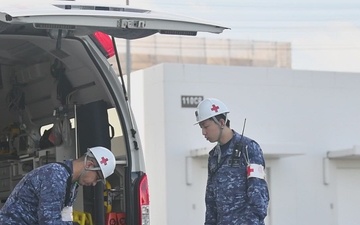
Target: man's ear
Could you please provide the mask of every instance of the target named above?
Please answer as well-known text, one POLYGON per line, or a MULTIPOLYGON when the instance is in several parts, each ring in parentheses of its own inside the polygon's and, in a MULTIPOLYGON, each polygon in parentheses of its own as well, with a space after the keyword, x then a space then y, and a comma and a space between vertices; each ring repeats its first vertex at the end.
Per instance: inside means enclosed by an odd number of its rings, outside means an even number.
POLYGON ((86 168, 89 168, 94 167, 95 163, 91 160, 87 160, 86 164, 86 168))
POLYGON ((226 125, 225 120, 224 119, 220 119, 220 123, 221 127, 225 127, 226 125))

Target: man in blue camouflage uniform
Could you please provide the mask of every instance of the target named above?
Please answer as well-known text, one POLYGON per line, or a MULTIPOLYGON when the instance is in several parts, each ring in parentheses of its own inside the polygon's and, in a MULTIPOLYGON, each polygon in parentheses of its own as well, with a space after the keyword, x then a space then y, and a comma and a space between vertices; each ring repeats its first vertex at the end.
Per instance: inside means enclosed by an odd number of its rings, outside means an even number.
POLYGON ((112 152, 103 147, 88 148, 88 152, 78 159, 74 160, 68 160, 63 163, 50 163, 37 168, 26 174, 16 186, 8 198, 4 205, 0 210, 0 225, 68 225, 73 224, 72 219, 72 206, 76 198, 78 185, 90 186, 96 184, 99 180, 104 181, 104 179, 113 173, 116 165, 115 158, 112 152))
POLYGON ((212 143, 217 142, 217 145, 209 152, 208 167, 208 179, 206 189, 206 195, 205 199, 206 205, 205 225, 264 225, 264 219, 267 214, 267 209, 269 201, 269 195, 264 171, 265 167, 265 163, 262 151, 260 147, 255 141, 240 134, 230 128, 230 121, 226 118, 229 111, 225 104, 214 98, 209 98, 200 102, 195 113, 197 121, 201 128, 205 138, 212 143))

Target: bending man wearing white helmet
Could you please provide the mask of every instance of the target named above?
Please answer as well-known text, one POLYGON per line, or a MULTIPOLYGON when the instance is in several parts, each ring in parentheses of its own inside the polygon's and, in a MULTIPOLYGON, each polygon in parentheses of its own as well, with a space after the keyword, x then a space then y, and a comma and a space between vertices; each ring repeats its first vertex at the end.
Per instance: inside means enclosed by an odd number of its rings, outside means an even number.
POLYGON ((104 182, 107 177, 114 173, 116 164, 114 155, 111 151, 103 147, 91 147, 83 156, 75 160, 68 160, 61 163, 50 163, 37 168, 26 174, 15 187, 4 205, 0 210, 0 225, 16 224, 21 225, 72 225, 72 206, 77 195, 77 189, 79 185, 90 186, 94 186, 99 181, 104 182))
POLYGON ((264 171, 265 163, 262 151, 260 147, 255 141, 240 134, 230 128, 230 122, 227 117, 229 111, 225 104, 219 100, 214 98, 209 98, 200 102, 195 113, 197 122, 201 127, 203 136, 210 142, 218 144, 209 152, 208 167, 208 177, 205 200, 206 206, 205 225, 264 225, 264 219, 267 214, 267 209, 269 201, 269 195, 264 171))

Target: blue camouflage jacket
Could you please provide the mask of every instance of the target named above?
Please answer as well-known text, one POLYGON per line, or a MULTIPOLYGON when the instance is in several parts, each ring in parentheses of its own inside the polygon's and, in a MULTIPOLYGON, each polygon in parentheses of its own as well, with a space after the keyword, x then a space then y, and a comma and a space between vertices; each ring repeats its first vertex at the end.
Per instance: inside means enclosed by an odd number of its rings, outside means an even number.
POLYGON ((262 151, 259 145, 254 141, 233 131, 235 136, 230 140, 226 149, 221 150, 219 145, 215 146, 209 153, 208 166, 208 179, 206 189, 206 198, 205 196, 206 208, 205 225, 263 225, 267 213, 267 209, 269 201, 269 195, 266 180, 253 177, 247 179, 247 159, 244 158, 248 156, 250 163, 263 165, 265 169, 265 163, 262 151), (240 151, 237 155, 233 153, 236 149, 240 151))
MULTIPOLYGON (((62 221, 61 212, 64 207, 65 201, 65 197, 67 186, 67 180, 71 175, 64 166, 56 163, 51 163, 37 168, 26 174, 16 186, 8 198, 4 205, 0 210, 0 225, 52 225, 69 225, 73 223, 62 221)), ((72 184, 70 200, 68 205, 72 205, 76 197, 76 190, 77 184, 72 184)), ((65 163, 72 170, 72 161, 65 161, 65 163)))

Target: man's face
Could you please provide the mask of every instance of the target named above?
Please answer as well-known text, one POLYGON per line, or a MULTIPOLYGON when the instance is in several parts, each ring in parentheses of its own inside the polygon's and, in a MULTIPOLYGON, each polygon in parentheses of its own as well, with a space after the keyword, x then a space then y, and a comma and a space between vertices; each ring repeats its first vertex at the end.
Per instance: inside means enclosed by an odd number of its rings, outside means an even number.
POLYGON ((202 133, 207 140, 212 143, 218 141, 220 130, 219 125, 215 123, 212 119, 208 119, 199 123, 201 130, 202 128, 202 133))
POLYGON ((88 160, 86 163, 85 173, 83 173, 79 180, 79 184, 83 186, 94 186, 98 183, 96 182, 102 181, 104 180, 102 176, 102 174, 100 170, 91 170, 98 167, 94 160, 88 160))

